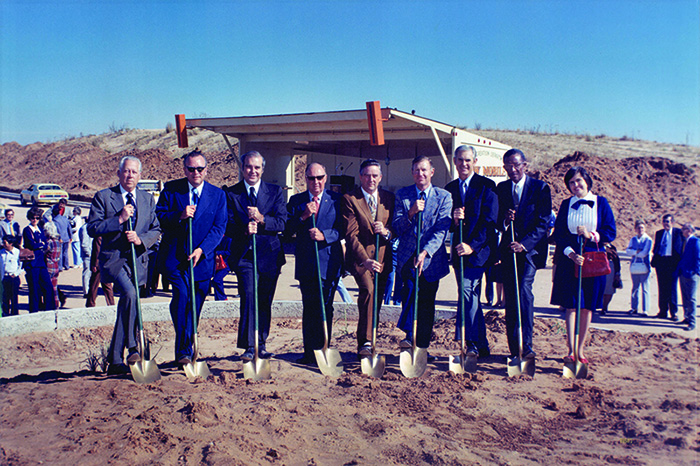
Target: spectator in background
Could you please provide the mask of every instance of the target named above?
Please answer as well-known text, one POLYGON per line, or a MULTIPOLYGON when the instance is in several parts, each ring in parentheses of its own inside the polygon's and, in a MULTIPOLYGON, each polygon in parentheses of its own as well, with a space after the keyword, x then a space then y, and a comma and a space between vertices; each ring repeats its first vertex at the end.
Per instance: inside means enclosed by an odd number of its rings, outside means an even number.
POLYGON ((90 276, 87 296, 86 299, 86 307, 95 307, 99 287, 101 286, 108 306, 112 306, 115 304, 113 290, 113 284, 110 282, 105 282, 101 281, 101 275, 99 267, 98 259, 101 248, 102 237, 95 237, 92 241, 90 260, 90 276))
POLYGON ((38 225, 44 210, 37 207, 31 207, 27 213, 27 218, 30 223, 23 231, 23 243, 25 248, 34 252, 34 259, 25 261, 24 265, 28 287, 29 312, 32 313, 42 310, 55 310, 55 301, 51 279, 47 270, 44 256, 47 246, 46 238, 43 232, 38 225))
POLYGON ((621 271, 620 258, 614 245, 610 243, 605 243, 604 247, 609 263, 611 271, 606 277, 605 290, 604 290, 602 307, 599 315, 607 315, 609 304, 616 290, 622 288, 621 271))
POLYGON ((64 216, 65 207, 59 203, 52 208, 52 220, 57 229, 59 237, 59 242, 61 246, 61 253, 59 265, 59 271, 70 269, 69 252, 72 235, 69 219, 64 216))
POLYGON ((77 206, 72 209, 73 216, 70 221, 71 231, 72 235, 71 240, 71 247, 73 255, 73 267, 82 267, 83 263, 81 253, 81 241, 79 235, 80 228, 85 224, 85 220, 81 215, 81 208, 77 206))
POLYGON ((681 323, 687 325, 686 330, 693 331, 696 326, 697 291, 700 280, 700 240, 695 234, 695 229, 693 225, 689 223, 682 226, 682 233, 684 237, 684 242, 681 256, 678 268, 678 273, 681 291, 684 313, 684 319, 681 323))
POLYGON ((216 301, 226 301, 227 299, 224 286, 224 279, 230 272, 230 268, 226 260, 230 247, 231 239, 225 235, 215 250, 215 272, 210 283, 211 288, 213 288, 216 301))
POLYGON ((13 209, 7 208, 5 211, 5 218, 0 224, 1 233, 3 237, 9 235, 10 235, 16 238, 20 237, 20 227, 18 222, 13 219, 15 214, 13 209))
POLYGON ((20 284, 20 280, 19 276, 22 271, 21 264, 19 260, 19 248, 14 246, 19 241, 17 237, 12 235, 5 235, 3 238, 3 247, 0 251, 0 267, 3 272, 0 276, 2 276, 2 286, 3 290, 2 299, 2 316, 18 315, 18 295, 20 284))
POLYGON ((59 234, 55 222, 49 222, 44 225, 44 233, 47 239, 47 247, 45 255, 46 267, 50 277, 53 289, 54 299, 56 308, 62 307, 65 303, 65 295, 61 292, 59 297, 58 282, 58 278, 60 271, 60 265, 62 257, 62 248, 59 239, 59 234))
POLYGON ((650 273, 650 262, 649 257, 652 246, 652 240, 650 236, 645 233, 645 224, 642 220, 635 223, 635 231, 637 235, 631 238, 625 253, 631 256, 630 261, 630 272, 632 281, 631 300, 631 308, 627 314, 638 314, 640 290, 642 301, 642 310, 641 314, 646 315, 649 313, 650 298, 650 285, 649 281, 650 273))
POLYGON ((655 318, 668 318, 672 321, 677 321, 677 307, 678 299, 677 295, 678 283, 677 267, 680 260, 683 238, 681 231, 677 228, 673 228, 674 219, 672 215, 667 214, 662 217, 663 229, 656 231, 651 266, 656 269, 658 288, 658 301, 659 311, 655 318))
POLYGON ((88 236, 87 229, 87 225, 84 221, 78 231, 78 241, 80 245, 80 257, 83 270, 82 271, 83 298, 87 298, 89 290, 89 285, 91 272, 90 261, 92 250, 93 239, 88 236))

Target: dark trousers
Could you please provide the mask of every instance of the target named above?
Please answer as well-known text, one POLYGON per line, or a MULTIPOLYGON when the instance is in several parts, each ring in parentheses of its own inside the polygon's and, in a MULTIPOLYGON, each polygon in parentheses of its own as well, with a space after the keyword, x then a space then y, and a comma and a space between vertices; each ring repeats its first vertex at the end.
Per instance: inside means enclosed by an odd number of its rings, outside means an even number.
POLYGON ((211 286, 213 289, 216 302, 217 301, 222 301, 227 299, 224 287, 224 281, 225 277, 229 274, 230 270, 228 267, 221 270, 215 271, 214 275, 211 280, 211 286))
POLYGON ((127 272, 125 267, 120 272, 117 276, 114 283, 115 289, 119 295, 115 325, 109 349, 108 360, 109 364, 118 364, 123 363, 124 348, 133 348, 137 346, 137 312, 136 291, 132 279, 127 272))
POLYGON ((675 317, 678 309, 678 276, 676 271, 677 263, 672 257, 662 256, 658 256, 655 261, 657 263, 656 270, 658 289, 658 299, 659 315, 666 318, 670 314, 671 317, 675 317))
MULTIPOLYGON (((523 342, 523 355, 532 351, 532 343, 534 320, 534 304, 533 285, 537 268, 525 256, 525 254, 519 253, 517 257, 521 319, 523 342)), ((517 356, 519 352, 519 347, 517 303, 517 297, 513 261, 513 254, 506 254, 503 258, 503 280, 505 300, 505 312, 507 337, 511 356, 517 356)))
MULTIPOLYGON (((300 288, 302 295, 303 314, 302 317, 302 330, 304 350, 304 356, 313 357, 314 350, 322 348, 324 344, 324 333, 319 282, 317 277, 311 276, 308 278, 300 281, 300 288)), ((338 277, 335 278, 322 280, 323 294, 323 298, 329 341, 332 334, 332 324, 334 312, 333 305, 333 298, 335 294, 338 283, 338 277)))
MULTIPOLYGON (((418 347, 423 348, 428 348, 430 343, 435 316, 435 299, 439 284, 439 280, 432 282, 427 281, 421 273, 418 283, 418 298, 417 323, 416 342, 418 347)), ((416 270, 413 266, 413 260, 408 260, 401 271, 401 277, 403 282, 402 295, 402 312, 396 325, 408 335, 406 336, 411 336, 413 331, 413 314, 415 290, 415 276, 416 270)))
MULTIPOLYGON (((477 351, 480 349, 488 350, 489 347, 486 335, 486 328, 483 311, 480 301, 481 289, 481 280, 484 272, 484 268, 479 268, 465 267, 463 272, 462 287, 465 321, 465 337, 467 349, 477 351)), ((458 308, 456 326, 456 339, 461 341, 461 314, 458 302, 458 308)), ((459 289, 459 278, 457 274, 457 281, 459 289)))
MULTIPOLYGON (((373 275, 370 271, 366 271, 360 275, 353 275, 359 288, 358 301, 358 316, 357 337, 358 349, 366 342, 371 341, 373 324, 374 286, 374 279, 373 275)), ((381 311, 382 299, 387 281, 387 274, 384 273, 379 275, 377 295, 377 314, 381 311)))
POLYGON ((41 310, 53 310, 56 308, 52 282, 48 270, 44 267, 28 267, 26 270, 26 278, 28 286, 28 306, 30 314, 41 310))
POLYGON ((3 299, 2 308, 4 316, 14 315, 18 315, 18 298, 20 283, 20 277, 15 277, 5 276, 2 281, 3 289, 3 299))
MULTIPOLYGON (((237 347, 243 349, 253 348, 255 341, 254 300, 255 296, 253 266, 252 261, 244 258, 240 260, 235 271, 237 278, 240 297, 240 308, 241 316, 239 324, 237 347)), ((269 334, 271 319, 271 305, 273 300, 279 274, 279 270, 273 275, 262 274, 258 271, 258 290, 259 340, 259 345, 264 348, 265 342, 269 334)))
POLYGON ((86 303, 86 307, 96 307, 96 301, 100 284, 102 287, 107 305, 111 306, 115 304, 114 298, 113 287, 111 283, 100 283, 101 274, 100 274, 99 270, 96 272, 92 272, 89 281, 89 285, 86 303))
MULTIPOLYGON (((192 301, 189 269, 186 271, 175 270, 170 273, 168 278, 172 286, 172 299, 170 305, 170 313, 174 326, 176 335, 175 348, 175 360, 185 357, 192 358, 193 354, 194 324, 192 313, 192 301)), ((202 308, 209 289, 209 279, 195 282, 195 290, 197 319, 198 323, 202 308)))

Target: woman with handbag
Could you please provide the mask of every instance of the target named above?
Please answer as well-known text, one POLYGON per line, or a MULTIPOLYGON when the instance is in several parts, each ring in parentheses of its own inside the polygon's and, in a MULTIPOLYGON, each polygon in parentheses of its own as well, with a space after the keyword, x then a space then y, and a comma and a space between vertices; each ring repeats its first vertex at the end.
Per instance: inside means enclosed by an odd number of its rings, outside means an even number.
POLYGON ((30 224, 23 229, 23 242, 25 248, 34 252, 34 257, 23 262, 26 273, 26 278, 28 286, 29 312, 32 313, 42 310, 53 310, 56 308, 55 301, 51 279, 47 270, 44 255, 47 248, 47 239, 38 224, 42 217, 43 210, 37 207, 31 207, 27 213, 27 218, 30 224))
POLYGON ((626 250, 626 253, 631 256, 630 263, 630 271, 632 280, 631 301, 631 308, 628 312, 629 315, 638 314, 639 296, 641 291, 642 310, 641 315, 647 315, 649 311, 650 297, 650 285, 649 281, 650 273, 650 262, 649 257, 653 243, 651 237, 645 233, 645 223, 638 220, 635 224, 635 231, 637 235, 632 237, 626 250))
POLYGON ((577 350, 578 358, 584 365, 588 363, 583 351, 585 346, 588 330, 591 320, 592 312, 602 307, 606 281, 606 275, 611 271, 602 243, 615 241, 616 229, 614 215, 606 198, 591 193, 592 179, 583 167, 571 167, 565 175, 564 180, 567 187, 573 196, 563 201, 557 215, 553 234, 558 250, 557 267, 554 275, 551 304, 565 307, 566 313, 568 355, 563 359, 568 363, 573 362, 574 338, 577 305, 579 298, 581 311, 579 344, 577 350), (581 293, 578 297, 578 268, 582 268, 581 293), (579 254, 582 248, 584 255, 579 254))

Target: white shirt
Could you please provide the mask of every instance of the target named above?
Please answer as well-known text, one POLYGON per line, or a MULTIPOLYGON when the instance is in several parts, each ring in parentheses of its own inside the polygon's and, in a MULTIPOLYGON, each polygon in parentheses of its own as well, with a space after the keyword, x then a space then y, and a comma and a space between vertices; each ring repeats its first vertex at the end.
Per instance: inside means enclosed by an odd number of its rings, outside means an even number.
POLYGON ((666 242, 665 249, 664 251, 659 250, 660 255, 663 256, 670 256, 672 255, 673 239, 673 228, 670 228, 667 232, 665 229, 661 239, 663 242, 663 235, 668 235, 667 238, 666 242))
POLYGON ((260 180, 254 185, 249 185, 244 179, 244 183, 246 190, 247 195, 250 195, 250 188, 253 187, 256 198, 259 196, 259 189, 261 184, 261 180, 260 180))
MULTIPOLYGON (((125 206, 127 205, 127 193, 129 193, 129 191, 125 190, 120 183, 120 187, 122 199, 125 206)), ((135 190, 131 192, 131 193, 133 197, 133 201, 137 208, 138 209, 137 203, 137 199, 135 190)))
POLYGON ((16 276, 18 276, 22 270, 21 268, 21 264, 19 260, 19 248, 13 248, 11 252, 3 248, 0 252, 0 278, 5 276, 5 274, 16 276))
MULTIPOLYGON (((567 215, 567 226, 571 234, 577 234, 577 226, 585 226, 588 231, 593 235, 592 240, 597 243, 601 237, 596 231, 598 221, 597 212, 597 196, 593 194, 589 191, 584 198, 579 198, 575 195, 570 199, 569 208, 567 215), (593 206, 584 203, 576 209, 572 208, 578 200, 593 201, 593 206)), ((568 246, 564 251, 564 255, 568 256, 571 252, 578 253, 568 246)))
POLYGON ((189 190, 189 205, 194 205, 193 193, 196 192, 198 197, 198 201, 201 200, 203 189, 204 183, 197 187, 196 188, 188 182, 189 190))
POLYGON ((375 202, 375 207, 376 205, 378 210, 378 191, 376 191, 372 194, 368 193, 362 188, 361 188, 364 198, 368 206, 370 205, 370 201, 369 200, 371 196, 373 198, 375 202))

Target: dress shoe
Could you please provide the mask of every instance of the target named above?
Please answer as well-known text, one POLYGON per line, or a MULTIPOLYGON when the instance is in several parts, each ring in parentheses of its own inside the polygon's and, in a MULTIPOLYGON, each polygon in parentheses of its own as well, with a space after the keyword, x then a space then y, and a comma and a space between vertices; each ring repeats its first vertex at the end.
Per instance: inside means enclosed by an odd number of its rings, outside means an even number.
POLYGON ((638 311, 633 309, 631 309, 626 313, 629 315, 633 315, 638 313, 638 311))
POLYGON ((478 357, 481 358, 486 358, 490 357, 491 354, 489 349, 487 348, 480 348, 478 351, 478 357))
POLYGON ((116 364, 109 364, 107 371, 107 375, 124 375, 130 373, 130 371, 127 365, 122 363, 118 363, 116 364))
POLYGON ((431 355, 429 352, 427 356, 427 361, 428 363, 432 363, 436 361, 438 357, 431 355))
POLYGON ((308 355, 304 355, 300 358, 299 358, 295 361, 297 364, 304 365, 315 366, 316 364, 316 360, 314 356, 308 355))
POLYGON ((413 345, 411 340, 408 338, 406 338, 399 343, 399 347, 402 349, 408 349, 412 348, 413 345))
POLYGON ((691 325, 687 326, 684 330, 689 331, 693 331, 695 330, 695 326, 689 326, 691 325))
POLYGON ((688 319, 684 319, 681 321, 675 322, 679 325, 687 325, 689 324, 689 320, 688 319))
POLYGON ((666 319, 667 317, 667 315, 665 314, 659 313, 653 316, 655 318, 662 319, 666 319))
POLYGON ((191 357, 183 356, 178 358, 177 363, 182 366, 187 365, 192 363, 191 357))
POLYGON ((139 352, 134 349, 135 350, 129 350, 129 354, 126 361, 129 365, 135 364, 137 362, 141 361, 141 357, 139 353, 139 352))
POLYGON ((523 359, 528 360, 533 360, 536 358, 536 354, 534 351, 530 351, 523 355, 523 359))
POLYGON ((468 357, 472 357, 477 358, 478 356, 478 351, 475 349, 468 349, 466 353, 467 358, 468 357))
POLYGON ((259 358, 264 359, 269 359, 275 356, 274 355, 274 354, 270 352, 269 352, 263 347, 264 348, 259 348, 259 353, 258 351, 259 358))
POLYGON ((608 315, 607 314, 608 311, 605 309, 601 309, 599 313, 600 313, 601 317, 602 316, 608 315))
POLYGON ((679 320, 677 316, 674 315, 670 317, 670 320, 673 322, 678 322, 678 320, 679 320))
POLYGON ((566 356, 563 358, 564 363, 573 363, 574 361, 574 356, 575 355, 571 354, 566 356))
POLYGON ((254 359, 254 348, 248 348, 240 357, 241 360, 246 361, 250 361, 254 359))
POLYGON ((367 342, 360 347, 358 351, 358 356, 361 357, 367 357, 371 356, 372 352, 372 348, 371 343, 367 342))

